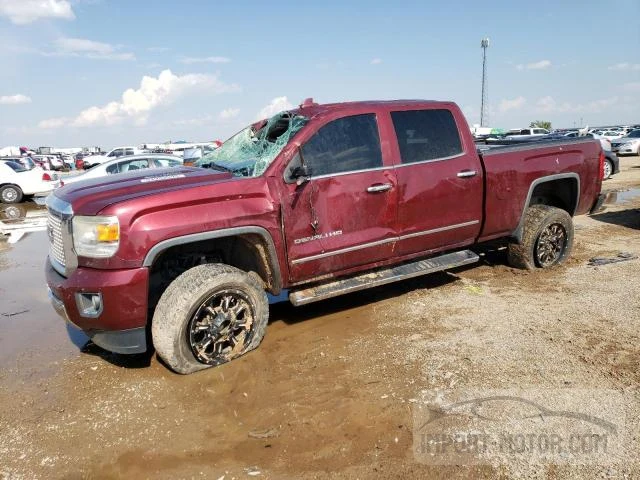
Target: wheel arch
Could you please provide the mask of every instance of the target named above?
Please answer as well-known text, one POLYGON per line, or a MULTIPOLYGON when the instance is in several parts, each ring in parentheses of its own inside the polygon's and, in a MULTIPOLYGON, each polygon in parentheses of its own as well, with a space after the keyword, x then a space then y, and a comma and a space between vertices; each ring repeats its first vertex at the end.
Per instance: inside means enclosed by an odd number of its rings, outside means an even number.
POLYGON ((222 241, 235 241, 233 259, 229 264, 247 271, 255 271, 260 277, 264 283, 266 290, 273 294, 279 294, 282 288, 282 277, 274 242, 269 232, 261 226, 244 226, 179 236, 164 240, 154 245, 147 253, 142 266, 151 268, 162 255, 175 248, 197 245, 209 245, 222 241))
POLYGON ((563 209, 572 217, 574 216, 578 206, 580 197, 580 177, 576 172, 556 174, 538 178, 533 181, 530 185, 517 228, 510 237, 520 244, 522 238, 526 211, 531 205, 544 204, 557 207, 563 209))

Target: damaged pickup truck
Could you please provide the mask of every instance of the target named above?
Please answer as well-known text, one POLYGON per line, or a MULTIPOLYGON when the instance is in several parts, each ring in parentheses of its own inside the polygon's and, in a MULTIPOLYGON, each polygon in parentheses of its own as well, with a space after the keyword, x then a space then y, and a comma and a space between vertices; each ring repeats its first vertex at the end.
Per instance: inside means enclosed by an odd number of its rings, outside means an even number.
POLYGON ((318 105, 308 98, 300 107, 247 127, 199 162, 207 168, 184 167, 131 173, 67 185, 48 198, 49 256, 45 266, 50 298, 57 312, 89 335, 95 344, 117 353, 141 353, 152 347, 171 369, 184 374, 229 361, 257 347, 265 334, 269 313, 267 292, 276 295, 287 288, 291 304, 302 305, 358 290, 479 261, 473 248, 484 242, 503 242, 507 247, 509 264, 522 269, 546 268, 561 264, 570 254, 574 237, 572 217, 600 208, 604 157, 599 142, 589 139, 542 142, 495 148, 479 154, 461 110, 453 103, 430 101, 379 101, 318 105))

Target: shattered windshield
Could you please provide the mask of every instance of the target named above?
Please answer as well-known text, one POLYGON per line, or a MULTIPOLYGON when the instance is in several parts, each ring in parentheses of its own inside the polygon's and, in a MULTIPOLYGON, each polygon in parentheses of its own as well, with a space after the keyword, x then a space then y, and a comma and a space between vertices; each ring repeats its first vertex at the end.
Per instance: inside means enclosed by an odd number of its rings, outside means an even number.
POLYGON ((230 172, 237 176, 254 177, 262 175, 267 168, 291 139, 307 122, 309 118, 286 111, 277 114, 266 121, 246 128, 224 142, 222 146, 198 160, 195 165, 201 167, 217 169, 230 172))

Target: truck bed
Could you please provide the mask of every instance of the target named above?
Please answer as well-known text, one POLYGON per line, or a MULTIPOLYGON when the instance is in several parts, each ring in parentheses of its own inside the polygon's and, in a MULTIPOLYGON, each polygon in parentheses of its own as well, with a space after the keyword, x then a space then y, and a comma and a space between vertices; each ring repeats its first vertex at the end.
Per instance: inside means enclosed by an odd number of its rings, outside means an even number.
POLYGON ((483 241, 506 236, 516 236, 525 208, 534 192, 535 186, 543 180, 556 180, 564 185, 568 183, 574 186, 566 198, 558 198, 558 201, 568 202, 570 213, 576 215, 588 213, 600 190, 600 179, 593 180, 592 172, 598 171, 601 148, 599 141, 590 138, 584 139, 579 138, 566 140, 541 140, 488 148, 478 150, 484 169, 485 187, 484 224, 478 241, 483 241))

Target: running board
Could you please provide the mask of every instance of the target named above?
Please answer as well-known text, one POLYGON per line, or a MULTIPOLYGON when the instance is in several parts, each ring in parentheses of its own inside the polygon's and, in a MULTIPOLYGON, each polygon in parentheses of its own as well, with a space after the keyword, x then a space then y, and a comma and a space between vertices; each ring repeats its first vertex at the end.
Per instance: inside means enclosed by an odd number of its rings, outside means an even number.
POLYGON ((291 292, 289 296, 290 301, 294 306, 299 306, 349 293, 431 273, 474 263, 479 261, 479 256, 469 250, 465 250, 446 254, 420 261, 396 266, 391 268, 369 272, 360 275, 291 292))

